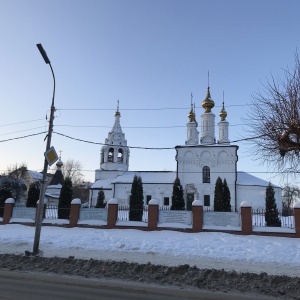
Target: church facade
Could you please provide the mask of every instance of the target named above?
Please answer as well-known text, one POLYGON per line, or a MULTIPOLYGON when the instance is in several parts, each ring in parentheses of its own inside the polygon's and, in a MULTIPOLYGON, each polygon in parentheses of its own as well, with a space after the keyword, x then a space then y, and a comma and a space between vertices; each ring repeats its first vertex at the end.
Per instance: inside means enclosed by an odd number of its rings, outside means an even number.
MULTIPOLYGON (((115 121, 112 129, 109 133, 101 150, 100 159, 100 169, 95 170, 95 181, 90 190, 90 205, 95 206, 99 190, 104 191, 106 201, 112 198, 117 198, 120 204, 129 204, 132 181, 135 175, 141 176, 143 182, 144 200, 145 206, 153 198, 158 199, 161 206, 171 206, 171 200, 174 180, 178 177, 184 190, 184 197, 187 209, 191 209, 193 200, 203 200, 204 206, 208 208, 213 208, 215 184, 218 177, 226 181, 230 191, 231 199, 231 206, 233 210, 238 209, 242 201, 251 201, 254 208, 265 208, 265 190, 269 183, 245 172, 237 171, 238 153, 238 145, 230 145, 229 134, 229 124, 226 119, 227 113, 223 103, 218 124, 218 140, 215 135, 215 116, 212 110, 215 104, 210 95, 210 90, 208 86, 206 97, 202 104, 204 112, 201 116, 201 133, 198 132, 198 124, 196 120, 195 107, 192 102, 188 116, 189 120, 186 125, 187 133, 185 144, 175 146, 177 167, 176 171, 129 171, 129 161, 130 151, 120 124, 121 115, 118 107, 115 113, 115 121)), ((282 206, 281 188, 274 186, 276 202, 280 210, 282 206)))

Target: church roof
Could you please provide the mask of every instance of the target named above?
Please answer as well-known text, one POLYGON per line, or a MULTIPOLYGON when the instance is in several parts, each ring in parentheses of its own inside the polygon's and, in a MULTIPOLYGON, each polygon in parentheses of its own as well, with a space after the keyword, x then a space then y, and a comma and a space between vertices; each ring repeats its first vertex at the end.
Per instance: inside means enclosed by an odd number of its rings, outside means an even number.
POLYGON ((59 168, 57 171, 56 169, 56 171, 49 184, 49 185, 53 185, 62 184, 64 179, 62 172, 59 168))
POLYGON ((104 180, 98 180, 94 182, 90 188, 93 189, 112 189, 112 183, 111 185, 112 180, 111 179, 108 179, 104 180))
MULTIPOLYGON (((262 179, 254 176, 248 173, 241 171, 237 171, 237 185, 252 186, 260 186, 267 187, 269 184, 269 182, 262 179)), ((271 184, 274 187, 278 187, 278 186, 271 184)))
POLYGON ((43 174, 39 172, 30 170, 27 170, 27 173, 31 175, 34 180, 42 180, 43 178, 43 174))

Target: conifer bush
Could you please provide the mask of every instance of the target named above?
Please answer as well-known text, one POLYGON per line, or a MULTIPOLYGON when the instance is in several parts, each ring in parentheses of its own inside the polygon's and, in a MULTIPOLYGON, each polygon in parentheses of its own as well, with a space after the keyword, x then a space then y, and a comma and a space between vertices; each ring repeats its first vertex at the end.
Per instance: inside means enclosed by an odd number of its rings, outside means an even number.
POLYGON ((185 204, 183 194, 183 189, 179 179, 178 176, 175 180, 173 185, 172 200, 171 210, 184 210, 185 208, 185 204))
POLYGON ((230 191, 225 178, 223 182, 222 183, 222 179, 219 176, 216 181, 214 195, 214 211, 221 212, 230 212, 231 210, 231 206, 230 202, 231 200, 231 196, 230 191))
POLYGON ((94 207, 99 208, 105 208, 106 204, 104 203, 105 197, 104 191, 102 190, 101 189, 98 193, 96 206, 94 207))
POLYGON ((64 180, 61 190, 59 198, 58 209, 58 218, 61 219, 69 219, 70 217, 70 208, 73 194, 72 189, 72 182, 70 178, 68 177, 67 176, 64 180))
POLYGON ((135 175, 133 181, 131 191, 130 201, 129 218, 130 221, 142 221, 143 213, 143 187, 142 180, 140 176, 135 175))
POLYGON ((40 182, 38 181, 31 183, 29 189, 27 198, 26 207, 36 207, 36 204, 39 199, 40 193, 40 182))
POLYGON ((266 203, 266 207, 265 218, 266 226, 271 227, 281 227, 281 220, 279 219, 279 215, 275 199, 275 192, 273 186, 272 187, 270 182, 266 189, 266 198, 265 196, 266 203))

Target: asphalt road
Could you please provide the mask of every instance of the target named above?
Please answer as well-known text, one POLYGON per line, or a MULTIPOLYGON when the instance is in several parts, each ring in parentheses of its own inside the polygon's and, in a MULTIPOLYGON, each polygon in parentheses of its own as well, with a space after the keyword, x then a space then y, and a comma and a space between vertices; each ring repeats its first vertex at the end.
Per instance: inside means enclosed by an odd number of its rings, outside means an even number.
MULTIPOLYGON (((92 300, 104 300, 108 299, 113 300, 157 299, 161 300, 182 299, 215 300, 247 300, 258 299, 257 296, 238 295, 227 293, 220 293, 186 289, 160 287, 156 285, 142 284, 135 284, 113 280, 104 280, 62 276, 50 274, 45 274, 29 273, 13 271, 0 271, 0 300, 7 300, 75 300, 79 299, 92 300)), ((274 299, 258 296, 260 300, 267 299, 274 299)))

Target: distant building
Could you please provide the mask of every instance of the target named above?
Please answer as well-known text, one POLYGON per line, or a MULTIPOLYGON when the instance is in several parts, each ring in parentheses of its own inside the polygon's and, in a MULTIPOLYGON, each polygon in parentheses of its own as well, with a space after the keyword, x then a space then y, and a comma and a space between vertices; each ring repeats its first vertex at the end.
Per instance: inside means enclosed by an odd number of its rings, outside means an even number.
MULTIPOLYGON (((109 133, 101 150, 100 159, 100 169, 95 170, 95 181, 90 190, 90 204, 95 206, 99 190, 103 190, 105 194, 105 199, 117 198, 121 204, 129 204, 132 181, 135 175, 141 176, 143 184, 144 198, 144 203, 146 206, 151 198, 159 199, 161 205, 171 206, 171 201, 174 179, 179 177, 184 193, 186 208, 191 210, 191 205, 194 199, 203 200, 204 207, 213 208, 215 184, 218 177, 226 179, 231 195, 231 206, 233 210, 238 209, 242 201, 247 200, 252 202, 254 208, 265 208, 265 193, 268 182, 244 172, 237 171, 238 153, 238 145, 231 145, 229 138, 229 124, 226 119, 227 113, 223 102, 222 108, 219 114, 220 118, 218 125, 218 140, 215 135, 215 116, 212 111, 215 104, 211 97, 209 86, 206 97, 202 103, 205 112, 201 115, 201 133, 199 138, 198 125, 194 107, 192 102, 188 117, 189 121, 186 125, 187 131, 187 136, 184 143, 175 147, 177 167, 176 172, 158 171, 129 171, 129 157, 130 151, 120 124, 120 117, 119 106, 115 114, 115 121, 112 129, 109 133)), ((282 207, 281 187, 274 186, 276 200, 278 208, 282 207)))
POLYGON ((64 179, 61 169, 62 165, 63 167, 63 161, 62 163, 61 158, 60 157, 56 164, 56 171, 53 176, 46 189, 45 193, 45 197, 47 200, 48 205, 57 205, 59 199, 60 193, 64 179))

